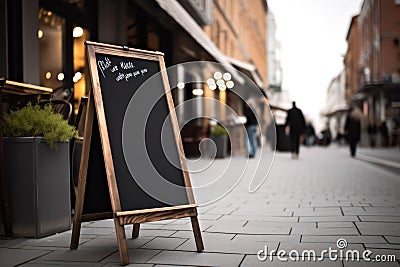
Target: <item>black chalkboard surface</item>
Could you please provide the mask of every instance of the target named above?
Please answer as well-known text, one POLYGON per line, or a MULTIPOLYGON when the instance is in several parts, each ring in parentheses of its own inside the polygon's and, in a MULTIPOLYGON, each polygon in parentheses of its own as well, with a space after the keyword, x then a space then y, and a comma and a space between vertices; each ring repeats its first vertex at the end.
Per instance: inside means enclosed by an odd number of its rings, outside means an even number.
POLYGON ((81 222, 109 218, 113 218, 119 247, 121 264, 129 264, 129 259, 125 236, 124 225, 133 224, 133 238, 138 236, 140 223, 168 219, 190 217, 198 251, 204 250, 197 215, 197 210, 187 169, 177 122, 164 63, 163 54, 159 52, 153 52, 90 42, 86 42, 92 87, 89 94, 76 204, 71 242, 71 249, 78 248, 81 222))

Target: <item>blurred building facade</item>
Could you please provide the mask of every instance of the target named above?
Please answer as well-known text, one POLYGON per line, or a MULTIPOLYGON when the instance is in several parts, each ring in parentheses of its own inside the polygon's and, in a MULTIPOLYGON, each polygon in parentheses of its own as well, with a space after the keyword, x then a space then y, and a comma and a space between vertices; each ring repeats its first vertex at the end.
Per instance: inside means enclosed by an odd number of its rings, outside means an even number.
MULTIPOLYGON (((347 37, 348 47, 344 61, 346 74, 346 98, 348 102, 359 106, 363 111, 364 118, 362 125, 364 132, 363 136, 366 136, 365 132, 369 123, 374 123, 379 127, 383 128, 389 125, 390 134, 394 135, 394 140, 398 140, 400 125, 400 43, 400 2, 396 0, 364 0, 359 14, 352 18, 347 37)), ((366 143, 366 138, 362 138, 362 143, 366 143)))
POLYGON ((344 70, 338 75, 332 79, 328 87, 326 99, 326 103, 322 113, 326 118, 324 130, 329 130, 331 134, 333 139, 337 138, 339 134, 343 134, 344 132, 345 119, 346 119, 348 107, 345 97, 346 86, 345 85, 346 77, 346 73, 344 70))
MULTIPOLYGON (((266 31, 268 5, 266 0, 120 0, 116 1, 100 0, 0 0, 0 28, 5 34, 0 36, 0 75, 6 79, 54 88, 63 87, 73 88, 74 94, 72 99, 77 109, 80 98, 87 94, 90 85, 86 60, 84 41, 88 40, 164 52, 166 67, 190 61, 210 61, 217 62, 245 73, 262 92, 268 88, 267 66, 266 31)), ((204 83, 186 83, 182 89, 172 89, 174 100, 176 105, 188 100, 203 96, 216 99, 229 106, 241 116, 242 100, 235 95, 233 90, 248 90, 247 95, 250 99, 255 91, 253 87, 235 81, 235 88, 211 88, 204 83)), ((197 147, 193 140, 200 139, 207 135, 208 122, 204 120, 197 120, 181 131, 189 147, 192 142, 197 147)), ((183 67, 175 73, 176 77, 169 78, 176 83, 197 80, 207 81, 205 74, 193 73, 183 67)), ((227 121, 223 106, 210 106, 198 100, 196 110, 201 110, 211 117, 215 116, 222 121, 227 121)), ((242 153, 244 147, 237 141, 236 152, 242 153)), ((268 116, 260 103, 258 109, 262 116, 268 116)))

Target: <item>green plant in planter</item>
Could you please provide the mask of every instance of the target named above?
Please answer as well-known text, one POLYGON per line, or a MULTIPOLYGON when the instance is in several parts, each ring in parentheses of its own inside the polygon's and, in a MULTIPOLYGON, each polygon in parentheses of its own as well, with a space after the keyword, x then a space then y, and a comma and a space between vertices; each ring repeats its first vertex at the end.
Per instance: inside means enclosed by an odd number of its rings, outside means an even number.
POLYGON ((67 121, 63 119, 62 115, 54 113, 50 104, 43 106, 43 107, 37 104, 33 105, 29 102, 28 105, 21 109, 16 111, 12 111, 8 114, 4 114, 3 129, 3 135, 10 137, 43 137, 46 143, 53 148, 57 148, 56 143, 58 141, 66 142, 67 141, 74 137, 78 137, 78 131, 73 126, 69 125, 67 121))
POLYGON ((227 131, 222 125, 218 124, 214 127, 214 128, 212 132, 212 135, 217 136, 224 136, 228 134, 227 131))

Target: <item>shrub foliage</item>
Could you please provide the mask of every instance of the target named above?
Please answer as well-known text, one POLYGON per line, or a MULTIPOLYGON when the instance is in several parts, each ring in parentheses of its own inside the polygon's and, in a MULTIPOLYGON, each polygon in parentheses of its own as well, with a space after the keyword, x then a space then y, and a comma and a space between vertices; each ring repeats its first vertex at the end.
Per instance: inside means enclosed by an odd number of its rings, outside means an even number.
POLYGON ((78 132, 73 126, 69 125, 67 121, 63 119, 62 115, 54 113, 50 104, 45 105, 43 107, 37 104, 33 105, 29 103, 28 105, 21 109, 16 111, 12 111, 8 114, 4 114, 3 127, 3 135, 10 137, 43 137, 46 143, 48 143, 51 148, 56 148, 56 141, 68 141, 74 137, 78 137, 78 132))

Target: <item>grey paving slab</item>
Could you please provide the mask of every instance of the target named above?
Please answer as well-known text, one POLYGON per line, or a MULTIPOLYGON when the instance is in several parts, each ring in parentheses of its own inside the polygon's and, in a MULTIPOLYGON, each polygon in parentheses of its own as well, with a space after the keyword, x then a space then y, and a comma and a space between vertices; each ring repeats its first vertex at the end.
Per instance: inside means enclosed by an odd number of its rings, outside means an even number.
POLYGON ((317 222, 318 228, 344 228, 348 227, 352 228, 354 227, 354 223, 352 222, 317 222))
POLYGON ((292 222, 257 222, 249 221, 246 225, 245 227, 252 227, 271 228, 281 228, 279 227, 288 228, 292 227, 295 228, 313 228, 311 229, 317 228, 317 224, 313 222, 302 223, 292 222))
POLYGON ((342 235, 359 235, 358 231, 357 231, 356 227, 352 227, 354 228, 318 228, 314 229, 310 228, 292 228, 291 234, 314 235, 333 235, 337 236, 342 235))
MULTIPOLYGON (((112 249, 117 250, 118 246, 116 237, 114 238, 107 238, 97 237, 99 238, 92 239, 86 242, 79 246, 79 249, 90 250, 97 250, 112 249)), ((127 238, 127 242, 128 248, 137 248, 141 246, 142 246, 154 238, 152 237, 139 237, 135 239, 127 238)))
POLYGON ((367 243, 378 243, 385 244, 388 242, 381 236, 364 236, 366 235, 360 236, 362 235, 354 236, 321 236, 303 235, 301 239, 302 244, 303 243, 311 243, 315 242, 320 243, 328 242, 329 243, 335 243, 338 239, 343 238, 349 243, 360 243, 358 244, 367 243))
POLYGON ((393 249, 400 250, 400 244, 396 244, 386 243, 385 244, 381 243, 367 243, 367 242, 363 245, 367 248, 384 249, 393 249))
MULTIPOLYGON (((154 237, 161 236, 166 237, 170 236, 176 232, 175 230, 162 229, 158 230, 152 229, 141 229, 139 232, 139 236, 142 237, 154 237)), ((131 236, 131 229, 127 235, 128 236, 126 237, 131 236)), ((114 236, 115 238, 115 235, 114 236)))
MULTIPOLYGON (((138 249, 137 249, 129 249, 128 252, 130 263, 135 264, 142 264, 147 263, 147 261, 155 256, 161 252, 161 250, 138 249)), ((119 252, 116 252, 101 261, 101 264, 111 264, 109 263, 119 264, 120 261, 119 256, 119 252)))
POLYGON ((81 249, 71 250, 54 251, 43 256, 37 259, 44 261, 54 261, 77 262, 98 262, 115 252, 117 248, 108 248, 110 249, 96 250, 85 250, 81 249))
POLYGON ((349 222, 360 221, 358 217, 356 216, 319 216, 315 217, 311 216, 306 216, 308 217, 301 217, 299 218, 299 222, 349 222))
POLYGON ((102 266, 98 263, 82 262, 75 262, 55 261, 48 261, 34 260, 25 264, 19 265, 22 266, 33 267, 52 266, 72 266, 95 267, 102 266))
POLYGON ((20 249, 16 249, 0 248, 0 265, 5 267, 8 266, 15 266, 26 262, 51 252, 52 251, 46 250, 34 250, 20 249))
POLYGON ((207 253, 205 252, 201 253, 181 251, 163 251, 148 261, 148 263, 160 264, 181 265, 209 266, 238 266, 243 259, 244 255, 236 254, 212 253, 207 253))
POLYGON ((244 244, 250 243, 255 241, 268 243, 269 242, 292 242, 296 243, 300 242, 301 238, 301 235, 254 235, 238 234, 234 236, 233 240, 238 240, 244 244))
POLYGON ((152 249, 156 249, 173 250, 180 246, 181 245, 189 239, 186 238, 168 237, 156 237, 142 246, 141 247, 141 248, 152 249))
POLYGON ((224 215, 220 220, 222 219, 231 220, 253 221, 257 221, 274 222, 296 222, 298 221, 298 217, 280 216, 274 216, 266 215, 255 214, 251 215, 224 215))
POLYGON ((356 222, 356 224, 361 234, 366 235, 385 235, 400 236, 400 228, 399 223, 389 223, 369 222, 356 222))
POLYGON ((358 216, 360 219, 360 221, 373 222, 399 222, 400 224, 400 215, 398 216, 358 216))
MULTIPOLYGON (((280 243, 276 241, 263 241, 255 239, 248 238, 248 239, 239 238, 235 238, 231 240, 224 239, 217 235, 207 235, 203 237, 204 247, 204 252, 214 252, 226 253, 249 254, 255 254, 266 245, 272 249, 276 249, 280 243)), ((192 238, 177 248, 177 250, 193 251, 197 251, 196 248, 194 238, 192 238)))
POLYGON ((205 231, 208 232, 226 233, 243 234, 252 234, 256 235, 269 234, 279 234, 286 235, 290 233, 290 227, 285 227, 265 228, 260 226, 256 226, 252 227, 253 226, 245 227, 238 227, 234 226, 228 227, 218 225, 216 226, 212 226, 205 231))
POLYGON ((400 237, 396 236, 385 236, 386 240, 388 240, 389 243, 398 244, 400 244, 400 237))

